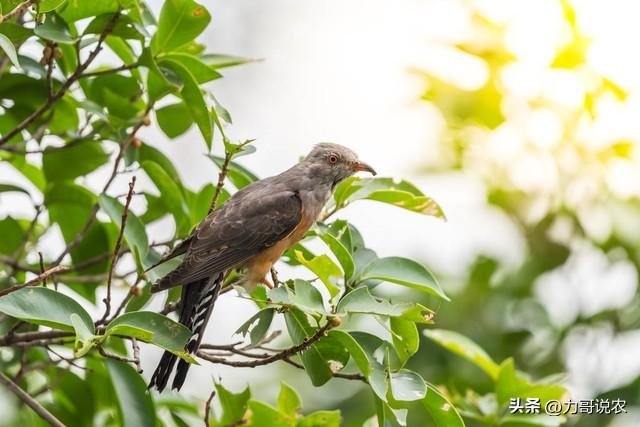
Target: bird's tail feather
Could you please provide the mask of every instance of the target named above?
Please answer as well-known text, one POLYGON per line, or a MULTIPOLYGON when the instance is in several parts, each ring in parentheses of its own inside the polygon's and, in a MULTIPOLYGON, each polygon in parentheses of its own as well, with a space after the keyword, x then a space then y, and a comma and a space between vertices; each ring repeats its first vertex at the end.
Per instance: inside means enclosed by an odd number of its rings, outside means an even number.
MULTIPOLYGON (((187 327, 192 330, 193 334, 186 347, 186 351, 191 354, 196 352, 201 342, 205 328, 220 290, 224 275, 221 273, 211 278, 185 285, 182 290, 179 321, 187 327)), ((165 351, 150 381, 149 388, 155 387, 161 392, 166 386, 177 359, 175 354, 165 351)), ((180 360, 172 386, 173 389, 180 389, 184 383, 190 364, 184 360, 180 360)))

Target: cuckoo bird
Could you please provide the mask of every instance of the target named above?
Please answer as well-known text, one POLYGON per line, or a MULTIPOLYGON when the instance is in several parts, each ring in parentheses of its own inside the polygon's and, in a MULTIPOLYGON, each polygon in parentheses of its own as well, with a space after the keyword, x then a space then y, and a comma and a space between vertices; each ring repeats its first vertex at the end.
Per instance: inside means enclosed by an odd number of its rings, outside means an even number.
MULTIPOLYGON (((151 289, 152 294, 177 286, 182 286, 179 313, 179 321, 192 331, 192 336, 186 347, 186 352, 195 353, 200 345, 209 318, 227 272, 231 270, 246 270, 242 284, 250 289, 261 283, 270 285, 266 277, 272 266, 287 249, 299 241, 316 221, 337 184, 359 171, 365 171, 376 174, 372 167, 360 161, 355 153, 344 146, 328 143, 321 143, 316 145, 302 161, 278 175, 263 179, 244 187, 206 217, 187 238, 172 250, 163 262, 180 255, 185 255, 181 264, 154 284, 151 289)), ((156 387, 160 392, 165 388, 177 359, 176 355, 165 351, 151 379, 149 387, 156 387)), ((171 388, 179 390, 184 383, 190 364, 180 359, 171 388)))

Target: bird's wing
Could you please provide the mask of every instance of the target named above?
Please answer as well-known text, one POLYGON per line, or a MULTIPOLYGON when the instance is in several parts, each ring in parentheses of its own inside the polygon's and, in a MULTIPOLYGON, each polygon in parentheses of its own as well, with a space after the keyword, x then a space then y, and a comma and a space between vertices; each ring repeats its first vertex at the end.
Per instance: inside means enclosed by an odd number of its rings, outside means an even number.
POLYGON ((181 265, 153 285, 150 292, 156 292, 176 286, 183 285, 208 277, 238 265, 283 239, 293 231, 302 219, 302 203, 298 194, 293 191, 285 190, 274 193, 257 194, 253 197, 244 197, 237 201, 230 200, 201 223, 193 235, 186 256, 181 265))

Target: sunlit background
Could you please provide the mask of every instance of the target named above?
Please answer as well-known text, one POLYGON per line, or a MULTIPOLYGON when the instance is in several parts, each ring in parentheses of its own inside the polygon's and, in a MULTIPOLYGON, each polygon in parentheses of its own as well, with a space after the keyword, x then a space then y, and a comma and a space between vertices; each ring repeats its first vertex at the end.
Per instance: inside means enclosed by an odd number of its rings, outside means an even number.
MULTIPOLYGON (((218 99, 231 113, 234 121, 228 132, 234 139, 257 138, 258 152, 241 160, 261 177, 286 169, 320 140, 347 144, 382 175, 411 179, 445 208, 448 223, 369 202, 352 205, 343 214, 360 228, 368 244, 380 254, 417 257, 437 273, 454 301, 438 308, 437 326, 457 330, 478 341, 498 361, 513 355, 520 366, 540 377, 555 371, 565 371, 574 398, 625 397, 631 406, 640 404, 640 310, 637 286, 640 261, 640 78, 640 3, 636 0, 403 0, 394 2, 378 0, 271 1, 221 0, 207 2, 215 22, 202 39, 213 50, 259 60, 231 71, 210 86, 218 99)), ((306 409, 328 404, 342 408, 348 419, 357 419, 349 402, 363 402, 358 385, 334 381, 316 390, 294 368, 266 367, 257 376, 254 370, 205 365, 192 369, 185 391, 204 400, 211 390, 212 378, 222 377, 232 389, 251 384, 255 394, 268 399, 276 393, 280 377, 301 388, 306 409)), ((194 189, 218 177, 204 153, 204 144, 183 144, 201 138, 195 129, 171 143, 157 128, 142 131, 142 139, 169 154, 179 168, 185 185, 194 189)), ((482 373, 425 342, 412 366, 434 382, 486 384, 482 373)), ((227 343, 253 306, 227 293, 218 304, 205 341, 227 343)), ((640 415, 629 407, 630 414, 616 417, 579 419, 578 426, 638 426, 640 415)), ((171 235, 172 222, 160 222, 149 233, 158 242, 171 235)), ((2 214, 21 212, 20 200, 2 195, 2 214)), ((97 189, 108 173, 105 168, 86 178, 86 185, 97 189)), ((150 373, 160 354, 147 347, 144 371, 150 373)), ((45 253, 57 254, 56 235, 41 247, 45 253)), ((112 188, 126 188, 125 175, 112 188)))

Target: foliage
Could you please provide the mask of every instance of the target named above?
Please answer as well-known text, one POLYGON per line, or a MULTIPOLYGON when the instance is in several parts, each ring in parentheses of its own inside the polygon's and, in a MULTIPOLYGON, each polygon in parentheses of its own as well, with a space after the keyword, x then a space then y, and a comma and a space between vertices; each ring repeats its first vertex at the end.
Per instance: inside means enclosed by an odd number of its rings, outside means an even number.
MULTIPOLYGON (((486 194, 486 204, 506 218, 524 244, 524 261, 515 266, 495 255, 479 254, 464 274, 457 292, 452 295, 457 307, 449 311, 441 311, 441 324, 471 337, 495 356, 514 356, 523 369, 539 377, 571 369, 571 360, 598 360, 573 372, 573 385, 579 386, 582 397, 622 397, 631 405, 638 405, 637 387, 640 380, 635 369, 612 380, 602 367, 616 365, 616 343, 637 334, 640 323, 638 314, 637 273, 640 267, 637 233, 638 193, 633 176, 638 167, 637 134, 625 131, 635 110, 631 103, 637 89, 611 70, 627 69, 620 62, 607 71, 594 63, 592 53, 609 50, 589 25, 590 7, 580 2, 557 0, 541 4, 545 19, 525 19, 535 30, 527 32, 528 47, 510 42, 522 23, 503 19, 473 1, 465 5, 473 37, 439 45, 446 53, 480 65, 487 73, 472 90, 435 69, 423 70, 428 86, 422 97, 436 108, 446 125, 438 153, 425 167, 430 172, 461 173, 476 178, 486 194), (562 33, 536 23, 545 22, 554 13, 562 33), (623 268, 632 275, 613 279, 608 273, 623 268), (631 293, 621 297, 623 282, 631 285, 631 293), (532 55, 531 45, 540 50, 532 55)), ((489 391, 495 386, 438 353, 428 360, 435 365, 427 371, 455 387, 489 391)), ((600 426, 610 423, 610 416, 593 414, 579 418, 579 426, 600 426)), ((499 368, 480 352, 472 359, 495 380, 499 368)), ((457 339, 443 344, 458 354, 457 339)), ((607 28, 606 19, 599 16, 594 20, 600 28, 607 28)), ((618 51, 624 51, 619 39, 611 40, 618 51)))
MULTIPOLYGON (((22 396, 65 424, 143 426, 165 424, 186 425, 203 416, 200 403, 146 393, 146 382, 140 374, 140 341, 165 349, 191 362, 201 361, 240 367, 255 367, 281 361, 302 369, 315 387, 334 379, 360 381, 373 397, 375 411, 363 415, 377 418, 378 425, 405 424, 409 408, 429 413, 437 426, 464 425, 460 415, 494 424, 504 413, 504 398, 514 393, 555 396, 564 392, 559 385, 535 383, 516 371, 510 359, 498 365, 477 345, 457 334, 436 329, 426 335, 482 367, 496 383, 494 413, 471 407, 468 400, 435 387, 408 366, 420 343, 419 328, 434 322, 433 310, 418 302, 393 300, 378 290, 381 283, 405 288, 436 301, 449 301, 432 272, 418 262, 400 257, 377 257, 354 225, 331 216, 349 204, 365 198, 443 219, 441 208, 412 184, 387 178, 351 179, 340 184, 320 223, 306 237, 326 243, 327 253, 314 254, 302 242, 287 254, 285 262, 306 267, 319 281, 289 279, 268 290, 262 286, 246 297, 254 301, 258 310, 237 332, 250 342, 221 345, 204 344, 195 356, 183 351, 191 332, 167 316, 175 310, 176 291, 152 298, 166 298, 163 314, 143 310, 151 300, 149 285, 173 266, 169 262, 144 273, 161 259, 161 252, 147 233, 149 225, 168 216, 175 224, 174 238, 160 246, 171 248, 230 194, 227 179, 238 190, 258 178, 239 163, 238 158, 255 150, 251 140, 236 144, 226 137, 224 129, 232 120, 210 91, 206 83, 222 77, 221 68, 245 63, 242 59, 209 53, 196 39, 212 21, 208 9, 192 0, 166 0, 157 18, 142 0, 86 2, 46 0, 26 3, 3 1, 0 46, 5 53, 1 63, 0 158, 29 180, 33 189, 0 182, 0 191, 22 193, 33 202, 35 214, 30 219, 6 217, 0 221, 2 344, 2 370, 33 397, 22 396), (185 185, 169 157, 136 137, 141 127, 150 125, 153 115, 168 138, 176 138, 195 125, 213 165, 220 169, 219 181, 193 191, 185 185), (38 245, 50 229, 59 229, 63 251, 54 259, 38 258, 38 245), (283 316, 290 346, 277 349, 265 346, 276 337, 270 330, 275 316, 283 316), (103 166, 112 171, 99 193, 84 187, 85 177, 103 166), (137 174, 146 174, 159 193, 134 192, 137 174), (107 48, 122 62, 114 66, 94 65, 107 48), (125 198, 114 184, 120 174, 133 175, 125 198), (129 209, 134 193, 146 200, 146 211, 138 215, 129 209), (116 305, 110 289, 117 285, 130 289, 125 298, 116 305), (361 320, 377 322, 386 333, 373 333, 359 326, 361 320), (224 145, 224 158, 210 153, 215 140, 224 145), (42 49, 41 59, 27 54, 42 49)), ((215 384, 220 411, 207 406, 204 416, 208 425, 338 426, 342 420, 339 411, 318 411, 303 416, 298 393, 283 383, 275 406, 252 399, 248 390, 235 394, 215 384)), ((38 425, 34 412, 21 406, 9 424, 38 425)))

